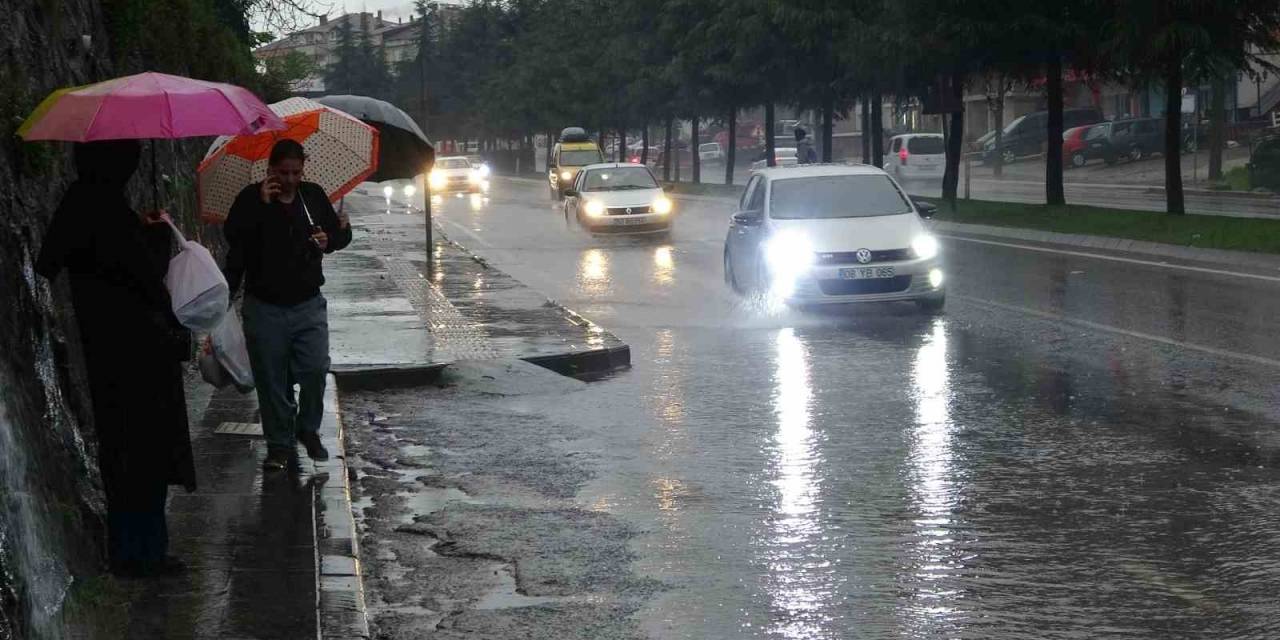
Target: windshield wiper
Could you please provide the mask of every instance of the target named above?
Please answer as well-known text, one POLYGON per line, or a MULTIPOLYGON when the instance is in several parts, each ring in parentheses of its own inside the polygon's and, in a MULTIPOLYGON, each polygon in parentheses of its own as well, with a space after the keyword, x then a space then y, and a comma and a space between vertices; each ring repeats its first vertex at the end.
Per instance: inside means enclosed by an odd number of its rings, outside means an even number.
POLYGON ((646 189, 651 189, 656 187, 636 185, 618 185, 611 188, 618 190, 623 190, 646 189))

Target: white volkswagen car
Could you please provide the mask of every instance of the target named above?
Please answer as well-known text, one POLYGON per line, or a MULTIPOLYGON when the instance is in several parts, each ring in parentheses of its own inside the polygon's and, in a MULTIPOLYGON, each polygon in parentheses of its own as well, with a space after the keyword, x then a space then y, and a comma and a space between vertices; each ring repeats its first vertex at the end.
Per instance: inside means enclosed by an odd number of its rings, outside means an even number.
POLYGON ((575 217, 581 225, 593 232, 657 232, 670 230, 673 205, 647 166, 627 163, 605 163, 585 166, 577 175, 571 189, 565 191, 564 215, 575 217))
POLYGON ((751 177, 739 205, 739 211, 733 215, 724 248, 724 280, 738 292, 758 292, 788 304, 803 305, 879 301, 915 301, 924 311, 939 312, 945 304, 944 274, 939 254, 939 243, 922 221, 937 209, 926 202, 911 200, 883 170, 867 165, 810 165, 762 170, 751 177))

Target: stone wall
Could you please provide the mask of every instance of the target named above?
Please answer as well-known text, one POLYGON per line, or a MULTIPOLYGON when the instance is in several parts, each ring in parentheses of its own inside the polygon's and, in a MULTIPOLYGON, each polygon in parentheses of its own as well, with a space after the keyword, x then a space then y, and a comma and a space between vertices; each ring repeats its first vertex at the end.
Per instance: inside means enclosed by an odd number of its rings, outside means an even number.
MULTIPOLYGON (((5 0, 0 16, 0 640, 15 638, 112 637, 111 627, 92 617, 111 607, 109 581, 103 581, 103 508, 87 389, 65 278, 52 287, 32 271, 46 225, 66 185, 74 178, 69 145, 62 143, 24 143, 13 135, 17 126, 45 95, 56 88, 93 82, 134 71, 116 69, 112 64, 99 0, 5 0)), ((192 169, 208 140, 177 143, 160 142, 158 156, 170 207, 192 236, 200 237, 193 219, 192 169)), ((150 156, 144 152, 144 165, 130 187, 138 206, 151 203, 150 156)))

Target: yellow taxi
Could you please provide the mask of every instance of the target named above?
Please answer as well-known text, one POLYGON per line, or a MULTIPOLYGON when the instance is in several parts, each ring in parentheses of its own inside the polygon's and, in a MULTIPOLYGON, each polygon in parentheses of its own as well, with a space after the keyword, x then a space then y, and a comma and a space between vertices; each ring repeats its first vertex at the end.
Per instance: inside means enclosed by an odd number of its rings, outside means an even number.
POLYGON ((591 141, 587 133, 581 127, 568 127, 561 132, 560 141, 554 145, 548 169, 548 177, 551 198, 561 201, 565 196, 565 191, 571 187, 578 172, 582 167, 603 162, 603 156, 600 149, 595 142, 591 141))

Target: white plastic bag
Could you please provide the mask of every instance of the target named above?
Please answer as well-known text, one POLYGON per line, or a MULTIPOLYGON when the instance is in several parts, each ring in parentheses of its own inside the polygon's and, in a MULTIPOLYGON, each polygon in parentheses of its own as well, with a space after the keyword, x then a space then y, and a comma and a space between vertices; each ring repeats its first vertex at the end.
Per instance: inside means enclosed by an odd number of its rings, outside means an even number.
POLYGON ((210 335, 211 348, 213 356, 225 371, 231 383, 235 384, 240 391, 245 392, 254 389, 254 381, 241 320, 238 314, 233 310, 228 310, 222 321, 210 335))
POLYGON ((165 281, 171 297, 173 311, 180 323, 189 329, 200 332, 210 332, 219 326, 226 314, 229 303, 229 287, 210 252, 197 242, 187 240, 172 222, 167 222, 180 246, 180 252, 171 259, 165 281))

